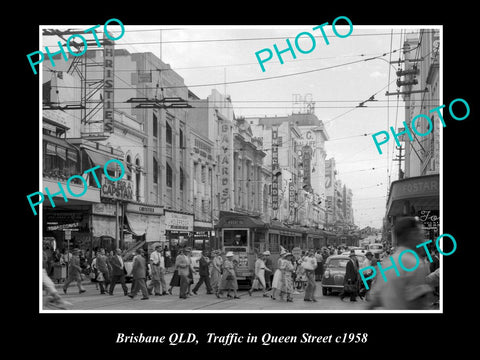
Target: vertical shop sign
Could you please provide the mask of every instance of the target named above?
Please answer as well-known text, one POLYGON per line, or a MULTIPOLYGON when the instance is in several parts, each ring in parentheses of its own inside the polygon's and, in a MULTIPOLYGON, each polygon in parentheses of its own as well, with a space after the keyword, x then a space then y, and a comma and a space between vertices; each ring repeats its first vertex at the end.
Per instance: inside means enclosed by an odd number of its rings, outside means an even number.
POLYGON ((104 80, 103 103, 104 129, 105 132, 113 133, 114 105, 114 44, 111 40, 106 39, 104 34, 104 80))
POLYGON ((220 181, 220 203, 222 208, 230 209, 230 205, 231 195, 231 185, 232 170, 231 172, 233 154, 232 153, 233 142, 232 135, 232 130, 231 126, 227 120, 221 120, 220 127, 220 154, 219 159, 220 181))
POLYGON ((304 185, 307 185, 310 189, 311 185, 311 148, 308 146, 304 146, 302 150, 303 150, 303 181, 304 185))
POLYGON ((276 176, 276 172, 277 172, 279 168, 278 157, 278 126, 274 126, 272 129, 272 190, 271 194, 272 198, 272 210, 278 210, 278 176, 276 176))
POLYGON ((295 208, 296 198, 295 186, 293 182, 290 182, 289 185, 289 210, 290 212, 295 208))

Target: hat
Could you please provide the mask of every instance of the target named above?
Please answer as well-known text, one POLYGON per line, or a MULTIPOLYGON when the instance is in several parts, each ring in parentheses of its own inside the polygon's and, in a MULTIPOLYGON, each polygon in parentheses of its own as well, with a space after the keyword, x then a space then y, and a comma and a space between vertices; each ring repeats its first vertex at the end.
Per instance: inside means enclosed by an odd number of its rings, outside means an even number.
POLYGON ((183 250, 186 252, 191 252, 191 248, 189 247, 187 247, 183 250))
POLYGON ((229 257, 234 256, 234 255, 232 251, 230 251, 226 253, 226 257, 229 257))
POLYGON ((270 251, 266 250, 268 251, 262 252, 264 253, 262 254, 267 256, 271 254, 270 251))
POLYGON ((287 252, 283 247, 282 250, 280 252, 280 256, 283 256, 287 254, 287 252))
POLYGON ((290 256, 293 254, 289 252, 287 252, 283 255, 286 257, 286 256, 290 256))

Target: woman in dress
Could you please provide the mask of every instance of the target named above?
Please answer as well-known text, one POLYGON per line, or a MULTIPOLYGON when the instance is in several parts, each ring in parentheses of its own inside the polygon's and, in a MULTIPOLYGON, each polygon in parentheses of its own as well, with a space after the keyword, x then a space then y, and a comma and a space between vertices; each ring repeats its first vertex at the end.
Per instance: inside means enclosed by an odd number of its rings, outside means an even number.
POLYGON ((220 289, 216 294, 217 298, 221 298, 220 297, 224 290, 227 290, 227 297, 231 299, 230 291, 232 290, 234 294, 233 299, 239 299, 237 293, 238 285, 235 270, 235 265, 233 260, 233 256, 234 256, 233 252, 227 252, 226 259, 223 264, 223 272, 221 280, 220 289))
POLYGON ((283 277, 283 283, 282 292, 280 296, 283 297, 283 293, 287 294, 286 302, 293 302, 292 296, 294 292, 293 281, 293 277, 292 275, 294 270, 293 259, 293 255, 290 253, 285 254, 285 255, 281 265, 282 265, 281 269, 283 277))
POLYGON ((287 254, 286 250, 282 248, 280 254, 280 256, 277 262, 277 268, 274 274, 274 276, 272 282, 272 293, 271 298, 274 300, 276 300, 275 294, 276 296, 277 291, 281 292, 282 291, 283 275, 281 270, 280 269, 282 266, 284 260, 284 256, 287 254))
MULTIPOLYGON (((168 294, 172 295, 172 291, 174 287, 180 287, 180 277, 178 274, 178 269, 175 269, 169 284, 168 294)), ((183 249, 182 249, 178 252, 179 254, 183 253, 183 249)))
POLYGON ((222 271, 223 259, 220 254, 220 250, 215 250, 212 252, 213 258, 211 262, 211 266, 210 283, 212 288, 216 295, 219 291, 219 290, 221 279, 222 271))

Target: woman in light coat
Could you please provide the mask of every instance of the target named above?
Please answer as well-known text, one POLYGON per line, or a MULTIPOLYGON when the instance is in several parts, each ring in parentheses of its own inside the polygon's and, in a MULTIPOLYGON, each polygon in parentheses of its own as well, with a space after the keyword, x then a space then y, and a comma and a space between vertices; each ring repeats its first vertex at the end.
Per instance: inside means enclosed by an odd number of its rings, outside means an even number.
POLYGON ((223 264, 223 272, 221 280, 220 289, 216 294, 217 298, 220 298, 220 296, 224 290, 227 290, 227 297, 231 299, 230 291, 232 290, 234 294, 233 299, 239 299, 237 293, 238 285, 235 270, 235 265, 233 260, 233 256, 234 256, 233 252, 227 252, 226 259, 223 264))
POLYGON ((222 273, 223 258, 221 257, 220 252, 219 250, 215 250, 212 252, 213 258, 211 264, 210 283, 214 292, 217 294, 219 292, 222 273))
POLYGON ((277 291, 282 291, 283 283, 283 274, 281 270, 280 269, 283 265, 284 260, 284 256, 288 253, 283 248, 280 253, 280 256, 277 262, 277 268, 274 274, 272 282, 272 291, 271 298, 274 300, 276 300, 275 294, 276 296, 277 291))

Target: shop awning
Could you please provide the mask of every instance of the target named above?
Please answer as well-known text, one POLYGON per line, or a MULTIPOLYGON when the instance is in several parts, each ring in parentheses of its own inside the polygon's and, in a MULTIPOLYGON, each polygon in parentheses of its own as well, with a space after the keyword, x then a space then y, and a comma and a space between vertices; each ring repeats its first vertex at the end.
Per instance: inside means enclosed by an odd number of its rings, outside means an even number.
POLYGON ((262 221, 258 219, 249 216, 239 215, 231 215, 227 216, 221 217, 216 227, 219 228, 265 228, 266 224, 262 221))
POLYGON ((139 236, 146 235, 145 238, 147 242, 160 241, 165 232, 165 228, 164 223, 162 227, 161 216, 132 213, 125 212, 126 225, 129 229, 134 235, 139 236))
MULTIPOLYGON (((110 160, 112 159, 112 157, 105 154, 88 149, 84 149, 90 159, 94 165, 95 166, 99 166, 103 168, 106 163, 110 160)), ((127 165, 123 160, 119 159, 116 159, 122 162, 126 174, 131 174, 131 171, 127 165)), ((108 164, 108 170, 114 170, 116 166, 114 161, 108 164)))
POLYGON ((92 215, 92 234, 94 237, 109 236, 116 239, 116 223, 115 218, 102 216, 98 216, 92 215))
POLYGON ((391 216, 410 215, 414 214, 420 210, 438 210, 439 208, 440 187, 438 174, 423 176, 413 177, 392 182, 390 188, 389 196, 387 204, 387 216, 391 216))

